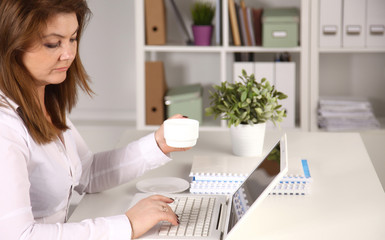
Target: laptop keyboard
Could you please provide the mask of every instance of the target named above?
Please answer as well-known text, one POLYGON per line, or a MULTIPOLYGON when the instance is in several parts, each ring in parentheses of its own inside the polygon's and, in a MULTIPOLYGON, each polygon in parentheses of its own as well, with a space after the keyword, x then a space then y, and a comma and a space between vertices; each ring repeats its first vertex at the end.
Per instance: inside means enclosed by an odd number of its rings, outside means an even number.
POLYGON ((174 212, 179 216, 180 224, 176 226, 171 225, 171 223, 163 220, 159 233, 160 236, 208 236, 210 224, 214 208, 215 198, 207 196, 192 196, 190 197, 183 197, 175 198, 173 203, 169 205, 174 212))

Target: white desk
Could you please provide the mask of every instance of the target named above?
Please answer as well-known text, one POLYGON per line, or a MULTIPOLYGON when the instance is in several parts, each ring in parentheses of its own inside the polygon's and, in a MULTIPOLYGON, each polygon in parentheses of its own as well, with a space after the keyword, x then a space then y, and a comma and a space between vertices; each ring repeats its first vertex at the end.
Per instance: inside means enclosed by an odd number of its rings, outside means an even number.
MULTIPOLYGON (((289 173, 301 173, 301 159, 306 158, 309 164, 310 172, 313 178, 310 195, 302 196, 270 196, 252 213, 253 217, 245 224, 240 227, 233 239, 369 239, 385 239, 385 194, 359 134, 353 133, 317 133, 289 132, 288 139, 289 173)), ((220 155, 227 156, 231 154, 231 149, 229 132, 201 132, 197 145, 192 149, 186 152, 173 153, 174 160, 168 164, 145 174, 141 177, 131 182, 101 193, 86 195, 75 210, 70 219, 71 222, 78 221, 89 218, 114 215, 124 213, 133 195, 137 192, 135 185, 137 181, 146 178, 164 176, 173 176, 188 179, 191 163, 194 155, 220 155)), ((265 152, 279 136, 279 132, 267 132, 265 143, 265 152)), ((123 136, 120 145, 146 133, 129 131, 123 136)))

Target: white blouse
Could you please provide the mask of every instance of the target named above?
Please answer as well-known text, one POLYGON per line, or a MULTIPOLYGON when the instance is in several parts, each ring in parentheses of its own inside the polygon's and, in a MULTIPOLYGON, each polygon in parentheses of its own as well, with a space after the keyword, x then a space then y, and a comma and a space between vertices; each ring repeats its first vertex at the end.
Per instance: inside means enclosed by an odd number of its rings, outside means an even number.
POLYGON ((64 239, 131 239, 131 226, 129 220, 124 214, 105 218, 88 219, 78 223, 66 223, 66 217, 69 206, 72 191, 91 193, 102 191, 128 181, 141 175, 146 171, 164 164, 171 159, 162 152, 157 145, 153 134, 144 137, 120 149, 94 154, 89 150, 84 141, 70 121, 67 119, 70 129, 63 133, 63 142, 59 139, 44 145, 39 145, 33 140, 16 111, 18 106, 0 92, 0 238, 9 240, 18 239, 64 239))

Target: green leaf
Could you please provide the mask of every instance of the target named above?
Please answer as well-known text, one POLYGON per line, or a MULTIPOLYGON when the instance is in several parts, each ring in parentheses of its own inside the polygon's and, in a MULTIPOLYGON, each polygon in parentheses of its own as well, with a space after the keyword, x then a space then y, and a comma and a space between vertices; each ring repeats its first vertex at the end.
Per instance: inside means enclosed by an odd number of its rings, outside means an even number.
POLYGON ((217 108, 221 111, 225 112, 227 109, 224 105, 218 105, 217 108))
POLYGON ((240 119, 245 119, 247 115, 247 112, 243 112, 240 117, 240 119))
POLYGON ((241 102, 244 102, 246 100, 247 96, 247 91, 244 91, 241 96, 241 102))
POLYGON ((255 110, 258 114, 262 114, 263 112, 261 108, 256 108, 255 110))

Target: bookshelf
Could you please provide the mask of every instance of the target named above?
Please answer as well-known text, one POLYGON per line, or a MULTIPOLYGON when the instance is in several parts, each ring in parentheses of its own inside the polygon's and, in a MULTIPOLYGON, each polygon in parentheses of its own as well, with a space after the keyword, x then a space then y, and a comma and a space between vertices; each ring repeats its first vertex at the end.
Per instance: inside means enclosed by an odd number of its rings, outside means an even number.
MULTIPOLYGON (((258 8, 275 7, 297 7, 300 11, 300 38, 299 36, 300 46, 289 48, 266 48, 258 46, 232 46, 231 41, 228 8, 228 0, 220 0, 222 5, 221 14, 222 27, 221 32, 222 44, 209 46, 189 46, 185 44, 183 36, 179 30, 168 0, 165 0, 167 25, 167 44, 159 46, 150 46, 145 44, 145 23, 144 0, 135 0, 136 42, 137 77, 136 82, 137 97, 136 101, 137 117, 137 129, 156 129, 158 126, 150 126, 145 124, 145 71, 144 67, 145 61, 153 61, 160 60, 164 62, 166 75, 166 80, 169 87, 193 83, 201 83, 204 88, 203 99, 203 109, 209 106, 208 91, 212 86, 226 80, 231 81, 233 75, 232 70, 235 52, 252 52, 256 61, 273 61, 275 53, 288 52, 296 63, 296 129, 306 131, 310 129, 309 107, 309 90, 310 84, 309 80, 310 70, 309 51, 310 3, 306 0, 245 0, 247 6, 258 8)), ((210 117, 204 117, 200 130, 209 130, 227 129, 226 122, 210 117)), ((189 9, 194 0, 175 0, 188 28, 191 24, 189 9)), ((215 33, 213 33, 213 43, 215 43, 215 33)), ((211 0, 214 4, 216 0, 211 0)))
MULTIPOLYGON (((317 111, 320 96, 335 96, 364 97, 369 99, 372 104, 374 112, 381 124, 381 129, 385 128, 385 111, 384 107, 385 101, 385 96, 382 92, 385 87, 385 73, 384 69, 385 63, 385 47, 357 47, 353 48, 335 47, 324 47, 320 46, 320 0, 312 1, 310 12, 311 14, 310 47, 311 66, 310 85, 310 109, 309 113, 310 119, 310 131, 321 131, 318 126, 317 111)), ((337 5, 337 2, 332 3, 337 5)))

